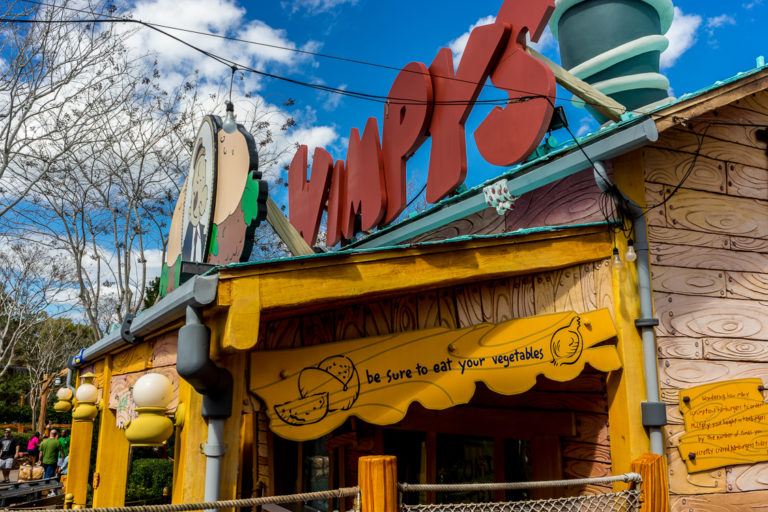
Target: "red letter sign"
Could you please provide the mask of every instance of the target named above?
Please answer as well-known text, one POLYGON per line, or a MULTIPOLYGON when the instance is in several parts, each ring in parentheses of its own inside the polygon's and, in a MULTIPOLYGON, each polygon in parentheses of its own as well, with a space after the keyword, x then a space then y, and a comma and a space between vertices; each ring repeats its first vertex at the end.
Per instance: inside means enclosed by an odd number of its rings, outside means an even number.
POLYGON ((474 133, 478 149, 487 162, 500 166, 509 166, 521 161, 537 147, 550 123, 556 91, 556 83, 553 73, 548 67, 525 52, 525 33, 531 31, 531 40, 537 41, 554 9, 554 0, 529 0, 525 2, 506 0, 502 6, 496 21, 513 27, 506 49, 490 76, 493 84, 498 88, 507 91, 511 100, 527 96, 547 96, 509 104, 505 108, 495 107, 474 133))
POLYGON ((328 196, 328 189, 330 182, 333 159, 327 151, 321 148, 315 148, 311 174, 311 179, 307 182, 307 156, 308 150, 306 145, 302 145, 298 149, 289 167, 289 187, 290 221, 308 244, 312 247, 316 242, 317 236, 324 205, 328 196))
POLYGON ((428 69, 424 64, 415 62, 409 64, 400 72, 392 86, 388 98, 389 104, 385 109, 382 148, 386 173, 387 199, 387 210, 384 220, 385 224, 395 220, 406 205, 406 162, 428 137, 428 129, 432 114, 433 89, 428 69))

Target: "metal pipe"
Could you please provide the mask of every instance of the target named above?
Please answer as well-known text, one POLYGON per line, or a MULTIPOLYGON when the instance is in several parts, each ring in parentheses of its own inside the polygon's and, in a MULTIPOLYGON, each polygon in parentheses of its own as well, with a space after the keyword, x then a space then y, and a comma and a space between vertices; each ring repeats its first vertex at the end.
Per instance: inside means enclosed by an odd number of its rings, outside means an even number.
POLYGON ((650 272, 649 250, 646 227, 646 217, 644 209, 629 198, 614 185, 608 181, 605 167, 602 162, 596 161, 594 167, 595 181, 600 189, 612 197, 620 209, 624 209, 632 220, 635 239, 634 247, 637 254, 636 267, 638 279, 638 295, 640 303, 640 318, 634 321, 641 334, 646 393, 646 401, 641 404, 643 425, 648 429, 651 451, 654 454, 664 455, 664 444, 661 426, 666 425, 666 408, 660 400, 655 332, 654 327, 658 324, 658 320, 654 318, 650 272))
MULTIPOLYGON (((204 501, 207 502, 218 501, 220 497, 220 489, 221 471, 223 458, 226 448, 223 442, 225 419, 215 419, 211 418, 208 422, 208 440, 203 448, 203 452, 206 456, 205 488, 204 501)), ((216 509, 207 509, 206 512, 214 512, 216 509)))

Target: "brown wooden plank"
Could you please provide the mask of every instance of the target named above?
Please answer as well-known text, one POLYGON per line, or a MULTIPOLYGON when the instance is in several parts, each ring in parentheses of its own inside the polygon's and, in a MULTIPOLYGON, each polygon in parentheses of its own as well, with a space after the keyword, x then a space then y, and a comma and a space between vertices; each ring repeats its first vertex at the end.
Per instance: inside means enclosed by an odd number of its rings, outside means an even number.
POLYGON ((673 225, 687 229, 754 238, 763 238, 768 236, 768 216, 764 215, 768 207, 768 202, 749 198, 734 197, 680 188, 667 202, 667 212, 668 220, 673 225))
POLYGON ((726 295, 726 280, 724 271, 701 269, 693 269, 655 265, 651 271, 653 291, 693 295, 719 297, 726 295))
POLYGON ((165 334, 156 339, 153 346, 152 363, 152 367, 156 368, 164 366, 174 365, 176 364, 178 331, 174 331, 165 334))
POLYGON ((684 425, 684 421, 680 410, 678 405, 668 405, 666 408, 667 421, 668 425, 684 425))
POLYGON ((730 492, 739 492, 761 490, 768 490, 768 462, 745 465, 739 465, 728 467, 726 471, 727 489, 730 492))
POLYGON ((335 341, 335 319, 334 312, 324 312, 308 315, 301 317, 302 335, 302 341, 304 346, 309 346, 318 344, 329 343, 335 341))
POLYGON ((646 181, 653 183, 676 186, 682 181, 686 174, 690 172, 684 183, 685 188, 723 193, 726 189, 726 170, 724 162, 704 157, 699 157, 693 163, 693 155, 650 147, 644 150, 646 181))
MULTIPOLYGON (((688 473, 685 464, 681 459, 678 448, 667 449, 667 457, 670 493, 687 495, 706 494, 725 492, 727 485, 725 475, 725 469, 719 469, 708 472, 688 473)), ((713 510, 708 508, 700 509, 693 510, 713 510)))
POLYGON ((723 298, 688 296, 675 294, 664 294, 656 293, 655 297, 656 313, 660 321, 657 333, 661 336, 721 337, 768 340, 768 318, 764 305, 754 301, 723 298))
POLYGON ((761 90, 743 97, 733 102, 732 107, 737 107, 740 109, 747 109, 768 117, 768 95, 765 91, 761 90))
POLYGON ((554 300, 556 311, 560 312, 567 311, 574 311, 578 313, 583 313, 587 311, 583 299, 581 288, 581 273, 579 267, 572 267, 553 272, 556 279, 555 296, 554 300))
POLYGON ((416 295, 408 295, 393 299, 392 304, 393 332, 405 332, 415 330, 419 328, 418 311, 418 301, 416 295))
POLYGON ((721 248, 726 249, 730 248, 730 236, 697 231, 688 230, 679 228, 670 228, 658 226, 649 226, 649 241, 657 243, 666 243, 680 245, 686 245, 702 247, 721 248))
POLYGON ((293 348, 303 346, 302 337, 301 321, 297 318, 288 318, 284 319, 273 320, 268 322, 265 329, 264 346, 264 350, 271 350, 293 348))
POLYGON ((768 366, 763 363, 728 361, 717 361, 705 360, 697 361, 668 359, 659 365, 660 380, 664 388, 687 389, 701 384, 705 384, 727 380, 747 378, 761 378, 764 382, 768 382, 768 366))
POLYGON ((482 287, 483 309, 483 316, 487 322, 496 323, 500 323, 514 318, 513 313, 512 294, 511 283, 509 279, 502 279, 488 282, 482 287))
POLYGON ((664 192, 665 186, 661 184, 649 183, 647 181, 645 185, 647 210, 646 216, 647 222, 649 226, 657 226, 666 227, 668 226, 666 218, 666 209, 664 204, 662 204, 664 197, 664 192))
POLYGON ((661 391, 661 401, 666 404, 673 405, 679 405, 679 390, 675 389, 667 388, 661 388, 660 393, 661 391))
POLYGON ((768 342, 755 340, 737 339, 709 338, 703 340, 704 354, 704 359, 719 360, 726 360, 750 362, 768 362, 768 342))
POLYGON ((491 208, 487 208, 466 217, 457 220, 440 227, 436 230, 423 234, 408 240, 407 243, 416 243, 437 240, 443 240, 465 235, 480 234, 495 234, 505 232, 505 216, 497 213, 495 209, 491 208))
POLYGON ((455 295, 456 307, 458 323, 459 328, 475 325, 483 323, 482 297, 480 291, 480 286, 476 284, 462 286, 456 287, 454 291, 455 295))
POLYGON ((365 337, 365 329, 364 310, 362 305, 352 305, 336 311, 336 339, 340 341, 345 340, 359 339, 365 337))
POLYGON ((768 273, 752 272, 726 272, 727 282, 727 297, 732 298, 739 298, 764 301, 768 300, 768 273))
POLYGON ((678 337, 658 337, 657 344, 658 354, 660 358, 693 359, 699 359, 703 358, 703 345, 702 340, 696 338, 678 337))
POLYGON ((609 446, 584 443, 567 442, 563 444, 562 456, 567 459, 591 461, 611 465, 611 454, 609 446))
POLYGON ((518 318, 533 316, 536 314, 533 281, 533 277, 529 276, 514 277, 511 281, 511 288, 513 313, 513 317, 518 318))
POLYGON ((677 447, 679 445, 680 439, 686 432, 683 425, 669 425, 661 428, 664 430, 665 445, 669 448, 677 447))
POLYGON ((761 272, 768 268, 768 254, 751 253, 704 247, 695 247, 679 245, 651 243, 652 263, 656 265, 673 266, 688 268, 698 268, 742 272, 761 272))
POLYGON ((598 309, 597 298, 597 288, 595 267, 595 263, 587 263, 579 266, 582 302, 586 311, 598 309))
POLYGON ((587 169, 522 195, 515 202, 515 208, 506 214, 506 231, 510 232, 531 227, 568 225, 603 221, 604 217, 600 210, 600 203, 602 194, 595 182, 592 170, 587 169))
MULTIPOLYGON (((563 466, 560 441, 557 437, 540 435, 533 438, 529 443, 531 459, 531 476, 534 481, 559 480, 563 478, 562 470, 563 466)), ((543 489, 532 490, 532 496, 536 499, 545 499, 563 497, 563 489, 553 488, 548 489, 542 488, 543 489)))
POLYGON ((768 504, 768 491, 752 491, 752 492, 708 494, 701 496, 672 496, 670 502, 670 508, 671 512, 709 511, 716 512, 741 512, 764 509, 767 502, 768 504))
POLYGON ((609 437, 608 415, 580 413, 576 415, 576 435, 564 438, 564 440, 586 442, 595 444, 608 445, 610 436, 609 437))
POLYGON ((611 476, 611 465, 592 461, 574 460, 570 460, 564 459, 564 477, 577 479, 582 478, 597 478, 611 476))
POLYGON ((758 167, 768 168, 768 155, 766 155, 764 147, 756 147, 715 139, 707 134, 699 151, 699 139, 704 129, 700 129, 698 136, 686 129, 673 129, 664 133, 654 145, 654 147, 665 148, 688 153, 692 155, 698 151, 700 155, 708 158, 758 167))
MULTIPOLYGON (((731 107, 724 107, 717 111, 721 122, 734 124, 713 124, 708 120, 698 123, 694 122, 694 130, 698 133, 703 133, 705 128, 708 137, 743 145, 759 148, 766 144, 759 140, 757 133, 761 128, 761 126, 749 126, 754 123, 742 120, 745 113, 745 109, 735 109, 731 107), (730 116, 740 116, 740 118, 734 119, 730 116)), ((764 117, 753 112, 750 117, 764 117)))
POLYGON ((740 251, 748 251, 762 253, 768 253, 768 239, 761 239, 731 236, 729 239, 731 248, 740 251))
POLYGON ((602 261, 595 262, 595 276, 597 295, 597 305, 598 309, 607 308, 613 313, 613 275, 610 260, 606 259, 602 261))
POLYGON ((439 307, 440 321, 439 326, 451 329, 457 328, 458 323, 454 293, 454 289, 443 289, 438 292, 439 307))
POLYGON ((738 164, 732 163, 728 165, 727 193, 730 195, 753 198, 764 200, 768 200, 768 172, 766 169, 738 164))
POLYGON ((391 300, 383 300, 364 305, 364 318, 365 332, 366 336, 377 336, 392 333, 392 307, 391 300))
POLYGON ((437 291, 431 291, 419 294, 417 297, 418 307, 418 321, 419 329, 426 329, 440 326, 440 306, 437 291))

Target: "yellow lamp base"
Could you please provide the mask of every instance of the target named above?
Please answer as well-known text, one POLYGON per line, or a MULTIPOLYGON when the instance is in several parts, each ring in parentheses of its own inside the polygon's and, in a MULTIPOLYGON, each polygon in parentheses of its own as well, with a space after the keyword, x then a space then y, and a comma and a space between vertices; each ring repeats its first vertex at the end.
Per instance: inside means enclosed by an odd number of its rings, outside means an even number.
POLYGON ((163 444, 173 433, 174 424, 171 419, 166 416, 166 409, 159 407, 144 407, 135 409, 139 415, 137 418, 129 422, 126 428, 125 433, 127 440, 133 445, 154 446, 163 444))

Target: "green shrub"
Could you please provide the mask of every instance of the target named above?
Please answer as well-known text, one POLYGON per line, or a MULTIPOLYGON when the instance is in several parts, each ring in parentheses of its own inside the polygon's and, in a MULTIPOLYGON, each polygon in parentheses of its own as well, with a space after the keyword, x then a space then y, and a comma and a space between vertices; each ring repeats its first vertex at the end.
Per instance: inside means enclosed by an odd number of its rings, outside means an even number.
POLYGON ((170 489, 172 485, 173 469, 173 461, 164 459, 158 459, 136 459, 133 461, 127 484, 126 502, 133 502, 154 499, 162 497, 163 488, 167 487, 170 489))

